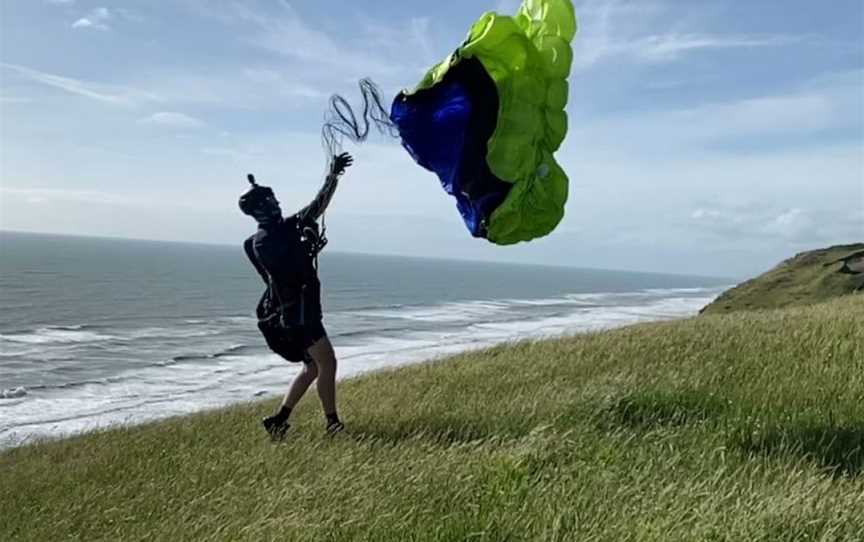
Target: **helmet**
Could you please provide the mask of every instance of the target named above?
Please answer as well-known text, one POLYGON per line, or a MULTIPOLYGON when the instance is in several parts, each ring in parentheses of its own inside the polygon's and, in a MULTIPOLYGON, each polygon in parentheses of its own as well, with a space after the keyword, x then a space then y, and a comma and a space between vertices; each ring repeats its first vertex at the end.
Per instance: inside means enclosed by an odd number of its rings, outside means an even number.
POLYGON ((272 189, 265 186, 260 186, 256 184, 254 176, 250 174, 246 177, 252 186, 250 189, 240 196, 238 203, 241 211, 245 214, 251 216, 256 209, 269 197, 275 196, 272 189))

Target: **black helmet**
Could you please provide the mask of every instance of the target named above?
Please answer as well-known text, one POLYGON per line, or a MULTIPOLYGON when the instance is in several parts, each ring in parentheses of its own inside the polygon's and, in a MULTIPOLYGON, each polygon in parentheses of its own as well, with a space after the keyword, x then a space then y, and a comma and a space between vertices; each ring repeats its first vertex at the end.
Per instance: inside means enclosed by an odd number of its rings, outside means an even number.
POLYGON ((256 209, 269 197, 273 197, 274 194, 271 188, 264 186, 260 186, 256 184, 254 176, 250 174, 247 177, 252 187, 239 198, 239 206, 241 211, 245 214, 251 216, 256 209))

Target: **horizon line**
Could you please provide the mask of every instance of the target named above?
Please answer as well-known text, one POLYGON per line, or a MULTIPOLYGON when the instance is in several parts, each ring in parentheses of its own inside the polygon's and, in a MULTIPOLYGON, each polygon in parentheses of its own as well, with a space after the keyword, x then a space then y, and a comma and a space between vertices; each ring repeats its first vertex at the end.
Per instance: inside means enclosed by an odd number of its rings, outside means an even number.
MULTIPOLYGON (((608 272, 641 274, 729 281, 729 285, 737 284, 742 278, 692 274, 685 274, 655 271, 584 267, 579 267, 571 265, 534 263, 446 257, 409 255, 389 252, 361 252, 338 250, 329 253, 362 256, 395 257, 399 258, 450 262, 532 267, 592 271, 604 271, 608 272)), ((200 245, 214 247, 233 247, 240 246, 225 242, 218 242, 158 239, 84 234, 76 234, 40 231, 14 230, 0 228, 0 234, 19 234, 41 236, 50 236, 100 240, 195 245, 200 245)))

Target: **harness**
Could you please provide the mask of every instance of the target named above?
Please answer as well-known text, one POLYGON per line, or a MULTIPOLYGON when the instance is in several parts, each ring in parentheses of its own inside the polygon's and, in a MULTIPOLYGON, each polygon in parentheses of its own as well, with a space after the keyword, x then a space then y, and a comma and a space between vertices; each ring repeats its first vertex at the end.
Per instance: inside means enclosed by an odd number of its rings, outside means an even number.
POLYGON ((309 249, 309 255, 312 260, 314 269, 318 271, 318 256, 328 243, 326 235, 326 214, 321 215, 321 228, 319 233, 313 226, 308 224, 303 227, 298 221, 298 229, 300 232, 300 239, 309 249))
MULTIPOLYGON (((298 325, 305 326, 306 304, 306 290, 308 285, 305 279, 300 285, 299 300, 300 307, 299 322, 290 322, 286 315, 287 311, 294 303, 286 305, 279 290, 277 282, 266 265, 253 241, 251 245, 254 256, 267 275, 268 289, 275 296, 276 306, 264 304, 267 313, 272 313, 258 320, 262 323, 271 325, 275 323, 280 327, 287 329, 298 325), (274 322, 274 320, 278 315, 278 320, 274 322)), ((317 273, 319 267, 318 260, 318 255, 328 243, 326 236, 326 226, 322 215, 322 225, 320 234, 314 222, 303 224, 298 221, 296 227, 298 236, 301 244, 306 250, 306 255, 310 258, 313 269, 317 273)))

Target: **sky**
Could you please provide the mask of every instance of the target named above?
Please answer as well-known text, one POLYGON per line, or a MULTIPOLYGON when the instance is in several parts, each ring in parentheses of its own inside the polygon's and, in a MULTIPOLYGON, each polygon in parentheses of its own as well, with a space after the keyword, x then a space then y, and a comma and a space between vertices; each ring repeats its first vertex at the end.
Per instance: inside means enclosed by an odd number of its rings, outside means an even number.
MULTIPOLYGON (((327 216, 330 250, 742 277, 757 273, 800 251, 864 239, 864 5, 858 0, 658 1, 588 0, 575 2, 579 25, 570 80, 569 134, 557 156, 571 179, 565 220, 550 237, 504 248, 471 238, 434 175, 415 165, 398 141, 380 136, 355 149, 356 163, 343 180, 327 216)), ((255 225, 236 208, 248 172, 275 189, 284 209, 301 208, 314 196, 323 179, 325 163, 319 134, 329 95, 338 93, 356 101, 358 79, 371 76, 389 97, 418 83, 424 72, 460 44, 474 20, 487 10, 515 14, 516 0, 262 1, 189 0, 112 2, 107 0, 3 0, 0 6, 0 229, 239 245, 255 225)))

